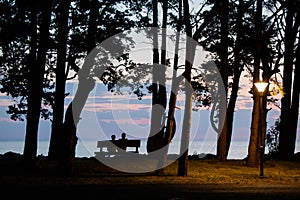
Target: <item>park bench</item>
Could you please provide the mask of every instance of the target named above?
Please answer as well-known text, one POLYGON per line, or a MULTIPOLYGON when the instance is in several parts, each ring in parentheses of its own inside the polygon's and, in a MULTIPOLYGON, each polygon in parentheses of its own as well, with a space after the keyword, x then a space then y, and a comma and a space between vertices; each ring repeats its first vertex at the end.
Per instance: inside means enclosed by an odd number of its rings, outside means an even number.
POLYGON ((141 144, 141 140, 132 140, 126 139, 128 140, 117 140, 111 141, 113 140, 107 140, 97 141, 97 148, 99 148, 99 152, 95 152, 96 156, 102 156, 119 155, 124 152, 130 152, 139 153, 139 149, 141 144), (131 148, 134 148, 134 151, 131 150, 131 148), (122 149, 125 148, 125 150, 122 149), (111 151, 112 150, 114 151, 111 151))

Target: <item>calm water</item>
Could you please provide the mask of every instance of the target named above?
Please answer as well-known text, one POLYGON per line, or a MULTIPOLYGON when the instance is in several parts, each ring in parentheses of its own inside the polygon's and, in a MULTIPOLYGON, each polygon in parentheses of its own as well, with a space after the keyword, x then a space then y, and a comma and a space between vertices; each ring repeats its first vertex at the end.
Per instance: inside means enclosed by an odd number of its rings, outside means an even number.
MULTIPOLYGON (((209 140, 205 141, 196 140, 190 144, 189 149, 189 155, 204 153, 208 153, 215 154, 216 152, 216 141, 209 140)), ((98 150, 97 146, 96 141, 79 141, 77 146, 76 153, 76 157, 89 157, 94 156, 98 150)), ((228 158, 231 159, 241 159, 246 158, 248 145, 248 141, 233 141, 230 150, 228 158)), ((24 141, 0 141, 0 154, 10 151, 18 153, 22 153, 23 149, 24 141)), ((38 155, 42 155, 46 156, 48 151, 48 147, 49 141, 40 141, 38 144, 38 155)), ((180 142, 175 141, 170 145, 169 154, 178 154, 180 147, 180 142)), ((140 153, 145 155, 146 151, 146 139, 141 141, 140 153)), ((298 140, 296 147, 296 152, 300 152, 300 145, 298 140)), ((267 148, 266 151, 267 153, 267 148)))

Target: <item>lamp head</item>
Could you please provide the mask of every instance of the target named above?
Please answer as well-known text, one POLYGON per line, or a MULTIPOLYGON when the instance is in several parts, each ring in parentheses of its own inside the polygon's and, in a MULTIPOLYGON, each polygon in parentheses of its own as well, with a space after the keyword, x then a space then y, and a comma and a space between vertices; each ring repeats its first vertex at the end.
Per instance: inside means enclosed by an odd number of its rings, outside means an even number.
POLYGON ((266 87, 267 87, 268 83, 262 82, 258 82, 254 83, 254 84, 259 92, 264 92, 266 87))

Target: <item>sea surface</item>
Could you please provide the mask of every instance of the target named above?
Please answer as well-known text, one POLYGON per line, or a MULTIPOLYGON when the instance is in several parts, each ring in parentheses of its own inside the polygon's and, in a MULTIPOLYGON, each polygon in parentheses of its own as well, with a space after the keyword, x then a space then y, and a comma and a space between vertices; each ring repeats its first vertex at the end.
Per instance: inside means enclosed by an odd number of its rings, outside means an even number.
MULTIPOLYGON (((189 144, 189 155, 202 154, 216 154, 216 141, 210 140, 195 140, 189 144)), ((79 140, 76 149, 76 157, 91 157, 95 156, 95 152, 100 151, 97 147, 97 141, 83 141, 79 140)), ((248 145, 249 141, 232 141, 228 157, 228 159, 244 159, 247 155, 248 145)), ((0 141, 0 154, 3 154, 9 151, 22 154, 24 146, 24 141, 0 141)), ((47 156, 48 152, 49 141, 39 141, 38 146, 38 155, 47 156)), ((179 154, 180 148, 180 141, 174 141, 170 146, 168 154, 179 154)), ((139 154, 146 154, 146 140, 141 140, 141 146, 139 150, 139 154)), ((297 141, 296 148, 295 152, 300 152, 300 141, 297 141)), ((266 147, 266 153, 269 151, 266 147)))

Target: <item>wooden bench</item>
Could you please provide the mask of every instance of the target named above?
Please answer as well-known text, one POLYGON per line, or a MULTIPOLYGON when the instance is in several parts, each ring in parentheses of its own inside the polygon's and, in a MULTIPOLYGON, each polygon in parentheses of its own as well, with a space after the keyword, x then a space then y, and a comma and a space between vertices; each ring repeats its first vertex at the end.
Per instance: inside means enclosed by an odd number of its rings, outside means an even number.
POLYGON ((101 141, 97 141, 97 148, 99 148, 99 152, 95 152, 96 156, 99 155, 103 156, 118 155, 124 152, 129 152, 131 151, 127 148, 135 148, 134 153, 138 153, 141 144, 141 140, 113 140, 115 141, 109 140, 105 140, 101 141))

